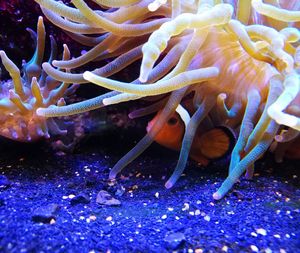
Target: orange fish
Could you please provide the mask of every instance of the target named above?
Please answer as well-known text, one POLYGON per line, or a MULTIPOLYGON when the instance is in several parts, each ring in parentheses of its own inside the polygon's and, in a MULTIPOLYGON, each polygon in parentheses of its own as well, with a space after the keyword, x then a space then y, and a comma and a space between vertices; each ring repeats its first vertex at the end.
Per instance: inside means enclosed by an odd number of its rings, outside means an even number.
MULTIPOLYGON (((223 126, 217 127, 207 131, 201 131, 201 126, 198 128, 193 141, 190 152, 190 157, 195 161, 205 166, 212 160, 220 159, 228 154, 233 148, 235 141, 235 136, 233 132, 228 128, 223 126)), ((185 130, 185 125, 178 113, 174 113, 168 120, 156 136, 154 140, 161 145, 168 148, 173 150, 180 151, 183 137, 185 130)), ((160 112, 148 123, 147 129, 147 133, 156 122, 160 112)))

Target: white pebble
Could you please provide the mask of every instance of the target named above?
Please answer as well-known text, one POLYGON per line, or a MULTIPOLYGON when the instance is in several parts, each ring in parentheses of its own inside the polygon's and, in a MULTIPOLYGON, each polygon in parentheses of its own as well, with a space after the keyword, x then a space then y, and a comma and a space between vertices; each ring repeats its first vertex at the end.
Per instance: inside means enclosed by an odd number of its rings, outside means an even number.
POLYGON ((267 235, 267 231, 266 230, 262 228, 258 228, 257 230, 256 228, 256 233, 261 235, 266 236, 267 235))
POLYGON ((112 221, 112 216, 108 216, 106 219, 106 221, 112 221))
POLYGON ((266 248, 265 251, 265 253, 272 253, 273 252, 270 248, 266 248))
POLYGON ((225 244, 222 248, 222 251, 227 252, 228 250, 228 248, 225 244))
POLYGON ((211 218, 209 217, 211 216, 206 215, 205 217, 204 215, 204 220, 205 220, 209 222, 211 218))
POLYGON ((250 246, 250 247, 253 252, 258 252, 259 250, 257 246, 253 245, 250 246))
POLYGON ((184 208, 183 206, 182 211, 186 211, 189 210, 189 204, 188 203, 184 203, 184 208))

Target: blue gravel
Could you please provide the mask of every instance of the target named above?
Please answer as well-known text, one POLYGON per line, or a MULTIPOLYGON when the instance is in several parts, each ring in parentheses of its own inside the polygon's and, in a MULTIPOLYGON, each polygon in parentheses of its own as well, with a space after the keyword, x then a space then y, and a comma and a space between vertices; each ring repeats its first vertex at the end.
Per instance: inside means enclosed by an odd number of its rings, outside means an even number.
POLYGON ((257 163, 255 178, 251 181, 242 180, 227 197, 217 202, 212 200, 212 194, 226 176, 227 166, 224 161, 202 169, 190 161, 185 173, 172 190, 164 189, 164 183, 176 164, 177 154, 154 145, 142 156, 129 166, 114 185, 106 180, 110 169, 133 142, 120 147, 118 143, 104 146, 87 143, 75 153, 57 157, 44 145, 2 145, 0 160, 0 201, 0 252, 175 252, 281 252, 300 252, 300 180, 299 161, 287 161, 282 164, 274 164, 271 154, 257 163), (96 203, 96 196, 100 190, 106 191, 113 197, 122 202, 120 206, 101 206, 96 203), (57 207, 50 214, 50 219, 33 219, 36 212, 50 207, 57 207))

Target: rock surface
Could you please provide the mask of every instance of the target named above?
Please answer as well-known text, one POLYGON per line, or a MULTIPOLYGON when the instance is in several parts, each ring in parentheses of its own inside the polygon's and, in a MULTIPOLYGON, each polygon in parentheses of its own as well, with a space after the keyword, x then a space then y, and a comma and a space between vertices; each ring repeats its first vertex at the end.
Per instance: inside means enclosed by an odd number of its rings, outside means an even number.
POLYGON ((56 218, 55 214, 56 214, 57 211, 59 206, 56 204, 47 204, 49 205, 39 207, 34 210, 32 216, 32 220, 36 222, 49 223, 52 221, 50 220, 55 220, 56 218))
POLYGON ((97 195, 96 199, 96 203, 102 205, 113 206, 117 206, 121 205, 121 202, 110 195, 107 191, 101 190, 97 195))

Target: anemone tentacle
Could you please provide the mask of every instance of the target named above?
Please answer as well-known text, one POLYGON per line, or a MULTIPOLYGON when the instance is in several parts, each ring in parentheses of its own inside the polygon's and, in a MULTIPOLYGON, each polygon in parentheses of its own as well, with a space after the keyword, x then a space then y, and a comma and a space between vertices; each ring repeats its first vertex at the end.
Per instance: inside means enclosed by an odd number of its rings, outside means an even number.
MULTIPOLYGON (((43 65, 46 72, 60 81, 85 83, 89 81, 114 91, 86 101, 61 107, 56 106, 38 109, 37 114, 51 117, 78 113, 118 103, 155 96, 154 104, 131 113, 130 117, 136 117, 159 111, 158 115, 145 137, 115 165, 110 174, 110 179, 114 179, 121 170, 137 157, 154 141, 168 121, 179 108, 179 115, 184 115, 178 106, 191 97, 190 119, 186 117, 186 126, 178 164, 166 186, 170 187, 176 182, 184 168, 198 124, 204 119, 200 127, 210 129, 221 125, 231 128, 239 135, 232 153, 228 176, 213 197, 218 200, 226 194, 245 171, 247 178, 253 174, 254 164, 269 148, 274 149, 276 159, 280 159, 289 146, 299 139, 300 121, 300 48, 299 44, 300 8, 299 1, 265 1, 260 0, 244 1, 155 1, 151 0, 135 1, 131 0, 121 1, 95 1, 99 6, 99 10, 93 10, 82 0, 72 0, 75 8, 53 0, 36 0, 53 23, 70 33, 72 37, 81 43, 93 47, 87 55, 80 56, 70 61, 52 63, 57 67, 75 68, 91 61, 107 59, 113 57, 112 61, 102 68, 83 73, 75 74, 56 69, 47 63, 43 65), (142 57, 139 76, 131 84, 107 78, 112 74, 120 71, 142 57), (100 6, 109 9, 104 11, 100 6)), ((5 104, 0 102, 0 107, 5 108, 5 104)))
MULTIPOLYGON (((43 117, 36 114, 37 108, 45 108, 58 103, 71 91, 69 89, 70 83, 60 83, 54 80, 47 79, 46 74, 41 68, 44 55, 46 35, 43 18, 39 16, 37 27, 37 33, 27 29, 36 41, 36 48, 33 56, 31 60, 23 65, 22 72, 8 57, 4 51, 0 51, 1 60, 5 68, 9 73, 12 79, 2 82, 1 86, 0 103, 1 112, 0 123, 0 135, 17 141, 26 142, 34 141, 43 137, 48 139, 51 134, 64 134, 65 130, 59 130, 54 120, 43 117)), ((50 35, 51 47, 49 61, 52 61, 56 56, 56 44, 54 39, 50 35)), ((70 53, 67 46, 64 45, 63 60, 70 60, 70 53)))

